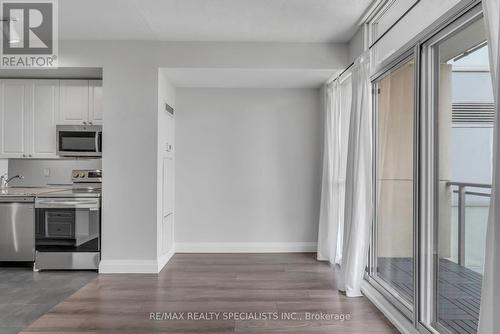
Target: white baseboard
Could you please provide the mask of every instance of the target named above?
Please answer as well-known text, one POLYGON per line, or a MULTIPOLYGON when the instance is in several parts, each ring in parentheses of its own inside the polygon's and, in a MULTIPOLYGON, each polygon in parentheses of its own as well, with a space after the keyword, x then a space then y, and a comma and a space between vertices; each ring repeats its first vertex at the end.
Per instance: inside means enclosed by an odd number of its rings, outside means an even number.
POLYGON ((166 266, 169 261, 175 254, 175 246, 165 254, 161 256, 158 260, 158 273, 166 266))
POLYGON ((154 260, 101 260, 99 267, 99 273, 107 274, 116 273, 158 273, 158 261, 154 260))
POLYGON ((283 253, 306 252, 317 252, 317 242, 292 242, 290 243, 176 243, 172 249, 157 260, 101 260, 99 267, 99 272, 104 274, 133 273, 157 274, 164 268, 175 253, 283 253))
POLYGON ((317 242, 288 242, 286 243, 176 243, 175 248, 177 253, 282 253, 305 252, 316 252, 317 248, 317 242))
POLYGON ((165 266, 173 256, 175 253, 175 248, 172 248, 170 251, 163 255, 157 260, 101 260, 99 267, 99 273, 106 274, 118 274, 133 273, 152 274, 156 274, 160 272, 165 266))
POLYGON ((386 300, 380 292, 379 292, 366 281, 363 281, 361 288, 362 293, 378 308, 388 319, 401 333, 410 334, 418 334, 419 332, 406 317, 401 314, 390 302, 386 300))

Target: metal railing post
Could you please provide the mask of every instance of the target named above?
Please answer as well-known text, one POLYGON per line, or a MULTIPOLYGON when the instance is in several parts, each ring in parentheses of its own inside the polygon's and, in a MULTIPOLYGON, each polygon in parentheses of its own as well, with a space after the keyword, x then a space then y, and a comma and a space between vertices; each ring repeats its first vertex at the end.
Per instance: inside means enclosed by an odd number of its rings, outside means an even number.
POLYGON ((459 265, 464 266, 465 264, 465 228, 466 222, 465 218, 466 208, 466 187, 460 184, 458 187, 458 259, 459 265))

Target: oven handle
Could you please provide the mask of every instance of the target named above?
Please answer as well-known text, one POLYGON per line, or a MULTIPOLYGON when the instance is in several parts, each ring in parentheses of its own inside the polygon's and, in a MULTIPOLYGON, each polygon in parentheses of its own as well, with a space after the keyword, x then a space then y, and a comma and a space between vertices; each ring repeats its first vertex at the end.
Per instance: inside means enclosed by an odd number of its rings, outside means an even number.
POLYGON ((97 199, 79 199, 75 200, 61 199, 35 199, 35 208, 46 209, 61 208, 88 209, 92 211, 99 210, 100 208, 100 201, 97 199))

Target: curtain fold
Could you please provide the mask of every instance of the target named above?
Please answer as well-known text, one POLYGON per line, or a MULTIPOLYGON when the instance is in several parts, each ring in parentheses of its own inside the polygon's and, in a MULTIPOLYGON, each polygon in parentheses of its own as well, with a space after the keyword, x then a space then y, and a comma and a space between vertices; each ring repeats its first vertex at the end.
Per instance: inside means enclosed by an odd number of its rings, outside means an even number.
POLYGON ((318 236, 318 245, 317 256, 318 260, 335 263, 338 236, 338 206, 334 196, 334 180, 338 174, 339 164, 338 154, 339 152, 339 141, 338 130, 340 126, 340 87, 337 79, 325 87, 325 108, 324 131, 323 166, 321 200, 318 236))
POLYGON ((349 132, 346 174, 343 249, 339 287, 349 297, 356 297, 361 296, 361 284, 364 275, 369 245, 369 238, 372 222, 372 122, 371 99, 370 64, 370 54, 367 50, 355 62, 352 72, 352 99, 349 132))
POLYGON ((350 76, 348 72, 340 79, 336 80, 325 87, 325 117, 322 188, 318 240, 318 260, 327 261, 333 264, 340 264, 342 253, 345 184, 347 156, 347 145, 352 89, 350 76))
POLYGON ((340 121, 339 138, 340 142, 339 163, 339 173, 337 176, 337 181, 334 188, 334 198, 337 198, 338 212, 337 250, 335 256, 335 263, 340 265, 342 260, 343 243, 344 223, 345 197, 345 191, 346 173, 347 161, 348 143, 350 120, 352 96, 352 87, 351 74, 350 71, 344 74, 339 80, 340 84, 340 121))
POLYGON ((493 84, 496 109, 495 114, 493 148, 493 165, 492 192, 489 216, 487 230, 485 260, 481 297, 480 316, 478 330, 478 334, 489 334, 498 332, 500 328, 500 214, 500 135, 500 118, 498 105, 500 100, 500 93, 499 86, 500 74, 499 65, 500 61, 499 54, 500 0, 482 0, 490 58, 490 68, 493 84))

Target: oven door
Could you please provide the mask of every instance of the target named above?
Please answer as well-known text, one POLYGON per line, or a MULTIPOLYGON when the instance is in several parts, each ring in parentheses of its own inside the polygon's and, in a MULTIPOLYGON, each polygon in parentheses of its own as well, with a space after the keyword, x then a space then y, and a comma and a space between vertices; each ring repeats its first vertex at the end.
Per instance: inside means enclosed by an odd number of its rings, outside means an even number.
POLYGON ((35 201, 36 218, 35 231, 35 247, 37 251, 50 252, 98 252, 100 249, 100 199, 96 198, 75 199, 75 198, 40 198, 35 201))
POLYGON ((102 127, 95 125, 83 126, 77 125, 73 126, 57 125, 57 154, 60 156, 73 156, 96 157, 102 156, 102 127))

